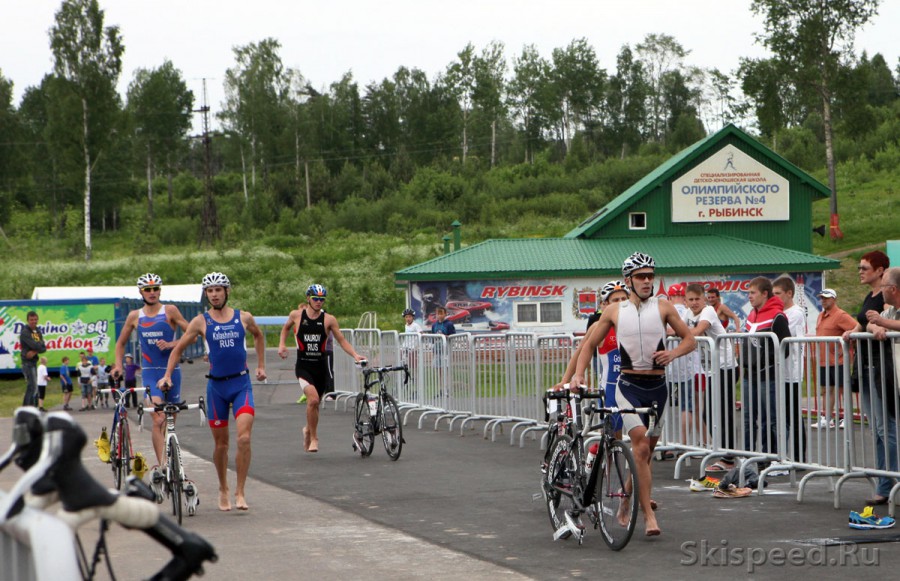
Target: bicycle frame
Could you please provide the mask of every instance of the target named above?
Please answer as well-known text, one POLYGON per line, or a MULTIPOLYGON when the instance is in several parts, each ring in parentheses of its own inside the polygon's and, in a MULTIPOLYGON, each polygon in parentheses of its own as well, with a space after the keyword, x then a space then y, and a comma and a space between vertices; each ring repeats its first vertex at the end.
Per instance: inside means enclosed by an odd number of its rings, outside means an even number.
MULTIPOLYGON (((110 433, 110 459, 117 486, 119 489, 125 480, 119 476, 123 469, 126 476, 131 473, 131 462, 134 457, 134 453, 128 419, 128 409, 124 405, 129 394, 134 393, 143 395, 147 391, 145 387, 137 388, 127 388, 121 389, 115 387, 98 390, 98 395, 112 395, 115 403, 113 420, 110 433), (123 460, 126 464, 123 468, 122 464, 123 460)), ((142 406, 137 406, 138 417, 142 416, 143 411, 142 406)))

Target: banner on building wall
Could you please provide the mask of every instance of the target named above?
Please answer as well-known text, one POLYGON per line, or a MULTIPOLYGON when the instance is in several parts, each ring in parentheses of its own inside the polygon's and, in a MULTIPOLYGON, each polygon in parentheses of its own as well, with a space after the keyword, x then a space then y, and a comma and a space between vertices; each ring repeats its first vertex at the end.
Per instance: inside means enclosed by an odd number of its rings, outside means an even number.
MULTIPOLYGON (((436 320, 435 312, 438 306, 444 306, 448 312, 447 318, 455 324, 460 331, 483 332, 501 331, 566 332, 579 333, 585 330, 585 323, 589 316, 600 309, 599 292, 607 279, 554 279, 542 281, 423 282, 410 284, 410 304, 427 332, 436 320)), ((657 295, 664 295, 671 285, 679 283, 700 283, 705 289, 718 288, 723 303, 745 321, 751 310, 748 298, 749 282, 758 275, 748 275, 666 275, 657 278, 657 295)), ((823 289, 823 273, 788 273, 795 282, 796 290, 794 302, 806 313, 808 333, 814 333, 816 320, 820 309, 816 294, 823 289)), ((772 280, 786 273, 770 273, 763 275, 772 280)))
POLYGON ((711 222, 786 221, 790 219, 789 202, 789 183, 787 179, 754 159, 736 147, 729 145, 724 147, 674 181, 672 185, 672 222, 711 222))
POLYGON ((11 370, 21 368, 19 337, 23 328, 27 325, 27 312, 34 310, 39 316, 38 328, 42 331, 48 351, 41 356, 48 359, 48 367, 53 368, 60 366, 62 357, 67 355, 70 359, 69 365, 73 367, 78 360, 78 354, 90 347, 98 358, 105 358, 110 365, 113 361, 116 338, 115 316, 116 303, 101 304, 7 305, 0 306, 0 370, 11 370))

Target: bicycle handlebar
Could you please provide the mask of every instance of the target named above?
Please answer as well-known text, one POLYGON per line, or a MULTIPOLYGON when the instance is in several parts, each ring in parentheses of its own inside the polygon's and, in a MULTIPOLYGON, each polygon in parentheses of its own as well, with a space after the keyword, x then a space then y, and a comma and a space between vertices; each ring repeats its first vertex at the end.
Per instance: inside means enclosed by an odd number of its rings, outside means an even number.
POLYGON ((217 558, 214 548, 202 537, 184 529, 161 515, 155 503, 149 499, 149 489, 140 481, 132 477, 129 481, 129 496, 122 496, 107 489, 88 473, 81 461, 81 452, 87 440, 85 432, 69 415, 62 412, 52 412, 43 418, 30 408, 19 408, 15 414, 13 446, 0 463, 0 470, 13 460, 26 471, 7 496, 0 501, 0 522, 4 522, 19 513, 24 506, 24 494, 29 491, 38 498, 38 504, 48 506, 58 500, 63 504, 58 517, 74 530, 95 518, 102 518, 117 522, 127 527, 140 529, 169 550, 174 556, 152 579, 186 580, 196 573, 201 573, 204 561, 216 562, 217 558))
POLYGON ((132 388, 124 388, 120 389, 116 388, 107 388, 99 389, 97 393, 104 394, 111 394, 115 396, 115 394, 123 395, 130 393, 145 393, 149 390, 144 387, 136 387, 132 388))

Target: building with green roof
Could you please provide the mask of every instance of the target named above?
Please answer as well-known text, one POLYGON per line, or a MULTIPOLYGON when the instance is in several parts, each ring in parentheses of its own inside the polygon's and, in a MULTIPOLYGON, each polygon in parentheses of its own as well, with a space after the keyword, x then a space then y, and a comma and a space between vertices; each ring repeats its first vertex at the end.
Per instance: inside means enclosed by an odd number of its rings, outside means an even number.
POLYGON ((407 285, 410 306, 429 323, 438 304, 447 306, 450 318, 463 330, 523 330, 544 332, 583 331, 585 319, 599 308, 599 289, 610 280, 620 278, 623 258, 638 250, 656 258, 660 293, 664 295, 672 284, 695 282, 720 290, 723 301, 744 318, 749 311, 745 292, 752 277, 790 275, 799 286, 795 301, 805 309, 813 329, 818 309, 815 294, 824 287, 824 271, 837 268, 840 262, 811 254, 812 242, 811 204, 830 195, 829 190, 816 180, 732 124, 677 153, 561 238, 488 240, 395 272, 397 282, 407 285))

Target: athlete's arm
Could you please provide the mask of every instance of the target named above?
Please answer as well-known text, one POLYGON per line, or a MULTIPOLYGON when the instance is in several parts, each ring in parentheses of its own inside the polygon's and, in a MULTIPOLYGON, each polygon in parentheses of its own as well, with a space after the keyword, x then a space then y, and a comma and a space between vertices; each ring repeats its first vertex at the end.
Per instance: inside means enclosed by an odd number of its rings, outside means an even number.
MULTIPOLYGON (((587 329, 587 331, 569 361, 563 376, 559 383, 553 386, 552 391, 559 391, 566 383, 571 384, 577 368, 577 362, 588 340, 588 337, 595 332, 596 323, 587 329)), ((605 334, 597 343, 598 345, 606 338, 605 334)))
POLYGON ((168 360, 166 370, 164 376, 157 382, 157 386, 162 389, 171 384, 171 376, 177 364, 180 363, 182 353, 190 344, 196 341, 197 337, 202 336, 205 329, 205 320, 201 313, 192 319, 184 333, 173 349, 168 360))
POLYGON ((570 384, 577 387, 585 384, 585 372, 589 365, 595 351, 600 343, 614 326, 614 322, 617 318, 619 307, 619 303, 614 303, 605 309, 597 323, 593 325, 585 336, 580 346, 581 352, 578 356, 576 367, 574 374, 571 378, 570 384))
POLYGON ((132 310, 127 316, 116 343, 115 350, 115 362, 111 373, 115 379, 122 376, 123 370, 122 364, 124 357, 125 347, 130 339, 132 333, 136 327, 139 314, 138 310, 132 310))
MULTIPOLYGON (((165 305, 164 307, 167 321, 173 329, 181 328, 182 333, 186 332, 189 324, 176 305, 165 305)), ((179 340, 173 337, 172 341, 159 340, 156 344, 161 350, 167 350, 173 348, 179 340)))
POLYGON ((663 319, 663 323, 669 325, 681 339, 679 343, 674 349, 657 351, 653 354, 653 358, 656 363, 663 366, 667 365, 679 357, 694 351, 696 347, 696 341, 690 331, 686 324, 681 318, 673 305, 667 302, 660 301, 659 305, 663 319))
POLYGON ((352 356, 357 361, 365 359, 356 352, 350 343, 346 339, 341 332, 337 321, 335 317, 327 313, 326 312, 325 319, 326 333, 330 333, 333 335, 334 341, 338 343, 346 353, 352 356))
POLYGON ((250 312, 241 311, 241 320, 245 330, 253 336, 254 340, 254 346, 257 356, 257 361, 256 376, 257 380, 262 381, 266 379, 265 362, 265 335, 255 322, 255 320, 250 312))
POLYGON ((278 355, 283 359, 287 358, 286 338, 287 334, 291 332, 295 325, 295 321, 300 318, 300 310, 292 310, 281 330, 280 335, 278 351, 278 355))

